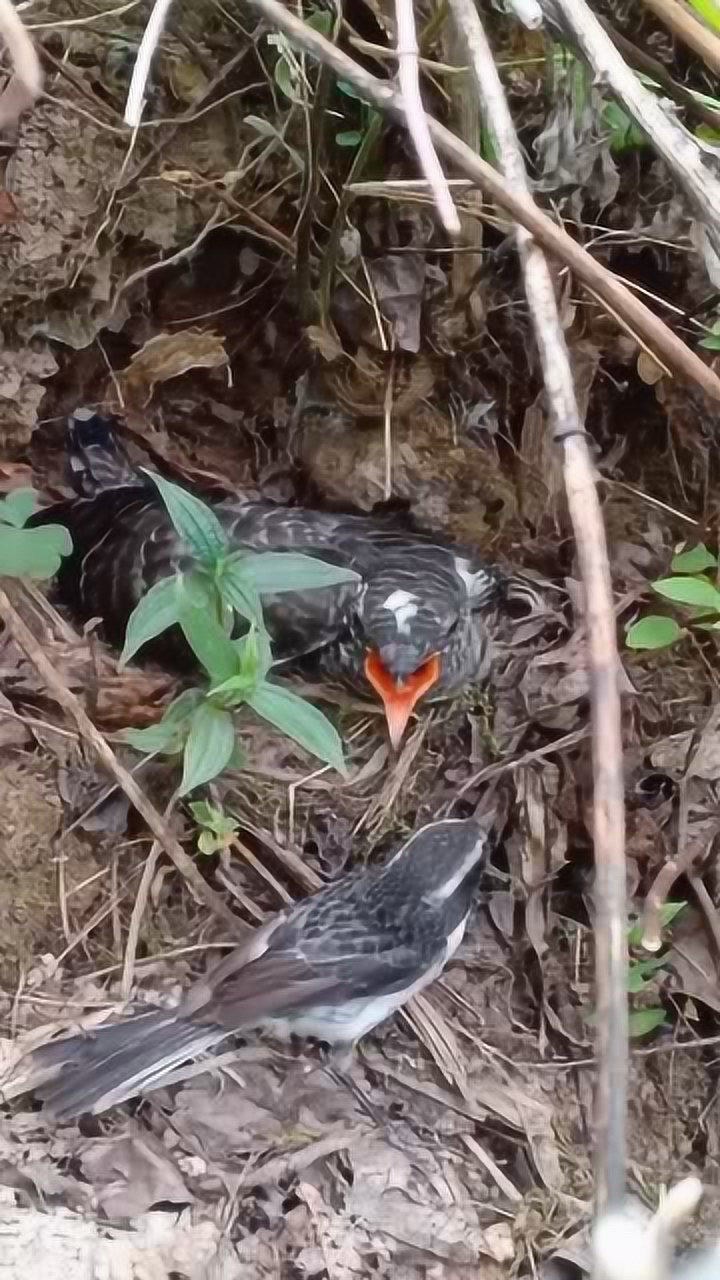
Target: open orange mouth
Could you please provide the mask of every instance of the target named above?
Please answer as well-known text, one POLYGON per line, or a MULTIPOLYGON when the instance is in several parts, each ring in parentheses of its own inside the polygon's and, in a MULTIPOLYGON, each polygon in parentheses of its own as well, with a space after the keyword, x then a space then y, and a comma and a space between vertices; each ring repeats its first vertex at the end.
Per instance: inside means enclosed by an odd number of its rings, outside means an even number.
POLYGON ((368 681, 382 699, 384 705, 391 743, 396 750, 402 739, 410 716, 418 700, 438 681, 440 674, 440 660, 438 655, 433 655, 427 660, 403 682, 399 682, 394 679, 375 652, 369 652, 365 658, 364 669, 368 681))

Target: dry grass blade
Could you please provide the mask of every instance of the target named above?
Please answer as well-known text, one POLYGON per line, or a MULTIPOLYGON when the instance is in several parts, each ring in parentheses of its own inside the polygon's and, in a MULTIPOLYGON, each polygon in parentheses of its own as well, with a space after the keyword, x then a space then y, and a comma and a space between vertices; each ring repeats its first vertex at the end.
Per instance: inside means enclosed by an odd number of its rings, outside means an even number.
POLYGON ((66 685, 54 669, 41 646, 14 607, 5 591, 0 588, 0 618, 10 634, 32 663, 54 697, 72 719, 79 733, 103 766, 109 771, 130 801, 146 821, 150 830, 199 899, 236 932, 243 927, 221 898, 205 881, 191 859, 184 851, 167 824, 132 776, 117 759, 111 747, 86 714, 78 698, 66 685))
POLYGON ((684 5, 675 0, 642 0, 643 4, 679 39, 695 52, 716 75, 720 74, 720 38, 706 26, 684 5))

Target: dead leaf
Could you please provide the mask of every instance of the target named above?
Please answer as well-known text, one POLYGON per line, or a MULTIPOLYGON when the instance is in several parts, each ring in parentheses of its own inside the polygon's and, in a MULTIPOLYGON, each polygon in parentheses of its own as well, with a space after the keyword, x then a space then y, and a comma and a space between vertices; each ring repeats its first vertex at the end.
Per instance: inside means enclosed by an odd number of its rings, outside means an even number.
POLYGON ((228 359, 223 339, 216 334, 192 329, 161 333, 148 340, 140 350, 133 355, 129 366, 118 373, 117 377, 125 399, 137 408, 143 408, 150 400, 155 384, 178 377, 194 368, 217 368, 227 365, 228 359))
POLYGON ((108 1217, 131 1218, 146 1212, 154 1205, 164 1202, 188 1204, 194 1200, 176 1165, 158 1140, 146 1133, 141 1136, 122 1136, 118 1138, 90 1140, 80 1155, 84 1173, 92 1181, 99 1205, 108 1217))

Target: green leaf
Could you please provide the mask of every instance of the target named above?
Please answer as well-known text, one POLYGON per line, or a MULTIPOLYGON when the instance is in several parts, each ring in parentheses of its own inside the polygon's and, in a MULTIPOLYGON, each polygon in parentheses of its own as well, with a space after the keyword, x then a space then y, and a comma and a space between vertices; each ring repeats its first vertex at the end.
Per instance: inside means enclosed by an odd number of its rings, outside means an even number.
POLYGON ((274 79, 277 86, 286 98, 295 103, 297 99, 297 77, 288 59, 284 56, 279 58, 274 67, 274 79))
POLYGON ((255 691, 248 695, 247 702, 257 713, 310 753, 345 775, 346 771, 341 737, 327 717, 311 704, 289 690, 264 681, 255 691))
POLYGON ((0 501, 0 520, 16 528, 22 528, 36 508, 36 492, 31 488, 20 488, 13 491, 0 501))
POLYGON ((627 994, 636 994, 642 991, 651 984, 657 972, 666 966, 668 959, 664 956, 653 956, 646 959, 633 961, 629 967, 627 981, 627 994))
POLYGON ((218 574, 217 584, 223 601, 233 609, 242 617, 260 628, 264 626, 262 606, 261 601, 251 576, 246 573, 244 567, 245 553, 232 553, 224 562, 218 574))
POLYGON ((658 615, 650 615, 629 626, 626 635, 626 644, 628 648, 638 650, 652 650, 666 647, 674 643, 684 634, 684 630, 674 619, 658 615))
POLYGON ((127 623, 124 646, 120 658, 121 665, 126 664, 142 646, 162 633, 178 622, 180 610, 179 575, 164 578, 151 586, 132 611, 127 623))
POLYGON ((238 828, 237 820, 227 815, 220 809, 204 800, 189 803, 189 808, 196 821, 202 826, 220 836, 233 835, 238 828))
POLYGON ((123 741, 137 750, 144 754, 160 753, 173 755, 178 753, 182 750, 185 737, 182 726, 164 719, 157 724, 138 729, 131 728, 124 730, 121 736, 123 741))
POLYGON ((198 498, 154 472, 142 468, 159 489, 171 520, 177 532, 194 556, 204 564, 214 565, 218 558, 227 551, 228 539, 218 519, 212 510, 198 498))
POLYGON ((183 632, 194 654, 209 676, 212 684, 220 684, 238 672, 238 654, 232 642, 209 610, 186 604, 179 611, 179 622, 183 632))
POLYGON ((231 713, 220 709, 206 702, 194 712, 185 746, 182 778, 178 794, 182 796, 219 775, 229 762, 235 743, 235 726, 231 713))
POLYGON ((628 1030, 630 1036, 637 1037, 645 1035, 666 1023, 667 1017, 665 1010, 659 1006, 631 1011, 628 1020, 628 1030))
MULTIPOLYGON (((660 907, 659 918, 661 929, 666 929, 687 905, 686 901, 667 901, 660 907)), ((628 946, 633 947, 641 947, 643 942, 644 930, 643 920, 639 919, 629 927, 627 936, 628 946)))
POLYGON ((48 525, 35 528, 16 528, 0 523, 0 576, 17 577, 27 577, 40 580, 49 579, 57 573, 62 557, 72 553, 72 541, 68 530, 60 525, 48 525))
POLYGON ((659 580, 651 584, 654 590, 660 595, 677 603, 720 612, 720 592, 707 579, 699 578, 678 576, 659 580))
POLYGON ((697 546, 681 552, 674 556, 671 565, 672 573, 678 573, 691 574, 700 573, 712 568, 716 568, 718 563, 717 558, 702 543, 697 546))
POLYGON ((272 662, 269 640, 265 632, 260 632, 252 625, 247 635, 239 640, 233 642, 237 659, 237 668, 235 674, 228 679, 210 689, 209 696, 220 705, 231 707, 247 700, 248 695, 263 681, 272 662))
POLYGON ((338 132, 335 137, 336 146, 343 148, 354 148, 359 146, 363 138, 363 134, 361 130, 348 130, 338 132))
POLYGON ((698 345, 703 348, 711 350, 720 350, 720 332, 715 333, 711 333, 699 341, 698 345))
POLYGON ((305 20, 306 25, 327 37, 330 37, 334 24, 334 17, 328 10, 316 10, 309 15, 305 20))
POLYGON ((247 553, 239 552, 228 557, 228 563, 240 570, 243 580, 250 582, 259 595, 281 593, 299 590, 318 589, 351 582, 360 582, 360 575, 351 569, 333 565, 305 554, 288 552, 247 553))

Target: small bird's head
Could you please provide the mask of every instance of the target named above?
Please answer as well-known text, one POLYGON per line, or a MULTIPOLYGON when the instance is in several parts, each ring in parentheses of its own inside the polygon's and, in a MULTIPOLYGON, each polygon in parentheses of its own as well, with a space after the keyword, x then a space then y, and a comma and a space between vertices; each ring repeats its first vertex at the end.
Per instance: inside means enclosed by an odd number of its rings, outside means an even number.
POLYGON ((362 668, 365 678, 383 701, 392 745, 398 747, 414 707, 425 695, 442 698, 478 675, 486 649, 485 631, 478 615, 473 613, 463 590, 449 590, 447 584, 419 580, 415 588, 394 586, 388 591, 387 582, 377 581, 369 583, 357 606, 355 630, 362 647, 362 668))
POLYGON ((487 856, 489 845, 488 837, 482 826, 474 819, 446 819, 425 826, 416 831, 386 865, 407 877, 424 903, 440 907, 461 890, 472 893, 487 856))

